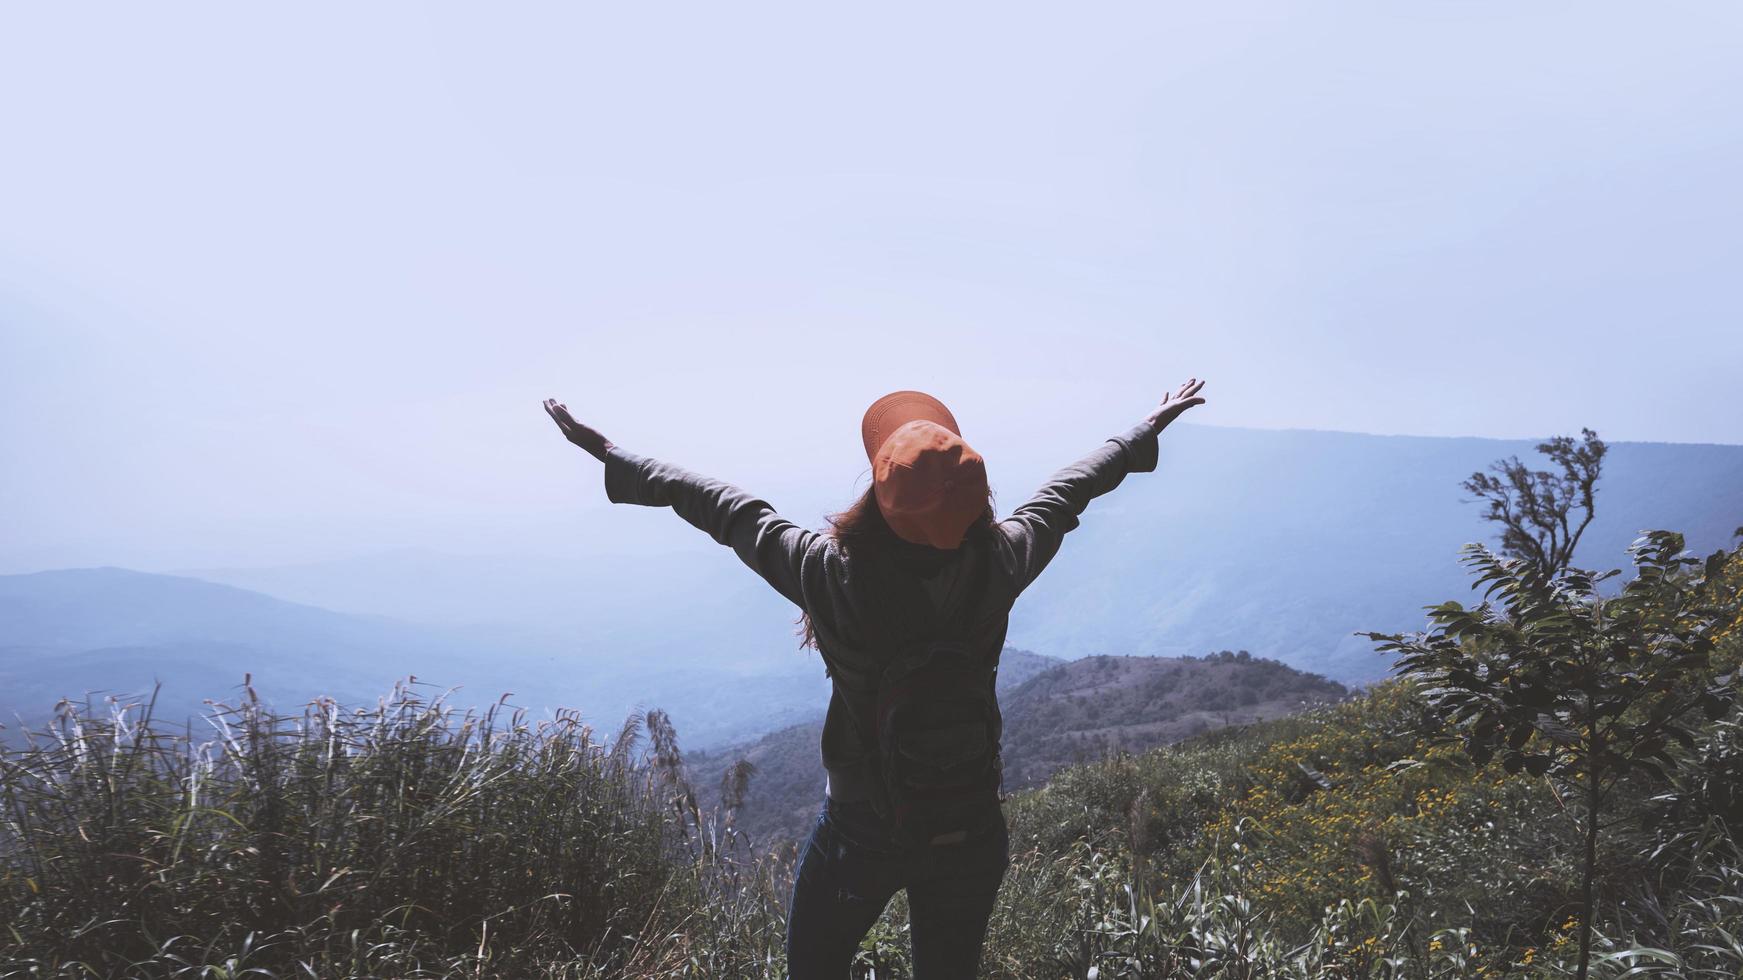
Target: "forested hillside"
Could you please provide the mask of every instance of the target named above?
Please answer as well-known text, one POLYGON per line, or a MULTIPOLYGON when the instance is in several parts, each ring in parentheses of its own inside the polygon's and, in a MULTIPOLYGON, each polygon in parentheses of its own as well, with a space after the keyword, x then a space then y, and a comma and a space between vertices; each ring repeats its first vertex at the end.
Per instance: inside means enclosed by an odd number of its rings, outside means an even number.
POLYGON ((1037 786, 1067 764, 1093 761, 1123 753, 1136 753, 1229 725, 1263 721, 1343 699, 1349 691, 1342 685, 1265 658, 1254 658, 1244 651, 1222 651, 1202 657, 1089 657, 1049 670, 1017 688, 1004 700, 1006 783, 1012 790, 1037 786))
MULTIPOLYGON (((686 758, 687 778, 694 784, 704 805, 713 808, 720 803, 728 774, 741 762, 748 762, 752 768, 744 801, 735 816, 737 827, 761 846, 774 846, 800 838, 814 820, 823 796, 824 776, 820 755, 822 720, 818 719, 780 729, 755 740, 714 750, 691 752, 686 758)), ((1060 666, 1061 660, 1008 646, 1001 654, 997 688, 1001 699, 1037 675, 1060 666)))
MULTIPOLYGON (((1003 757, 1007 792, 1034 787, 1060 768, 1125 752, 1135 753, 1226 725, 1256 722, 1339 700, 1349 693, 1343 686, 1246 653, 1224 651, 1201 658, 1093 657, 1068 663, 1009 648, 1002 654, 998 690, 1004 722, 1003 757)), ((776 846, 805 835, 822 799, 823 774, 819 752, 822 724, 818 721, 783 729, 749 743, 687 756, 688 773, 706 807, 721 801, 723 779, 742 760, 753 766, 736 818, 737 827, 761 845, 776 846)))

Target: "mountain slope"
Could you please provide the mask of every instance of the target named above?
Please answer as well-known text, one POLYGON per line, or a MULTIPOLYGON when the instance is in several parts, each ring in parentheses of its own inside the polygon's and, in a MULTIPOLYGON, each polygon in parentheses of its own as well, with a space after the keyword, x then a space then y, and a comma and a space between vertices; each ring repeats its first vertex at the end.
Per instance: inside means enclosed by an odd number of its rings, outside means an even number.
POLYGON ((1039 785, 1063 766, 1101 758, 1119 751, 1136 753, 1224 726, 1265 720, 1344 699, 1350 692, 1342 685, 1274 661, 1226 651, 1203 658, 1095 657, 1073 661, 1035 677, 1004 698, 1006 785, 1013 790, 1039 785))
MULTIPOLYGON (((1163 435, 1157 472, 1131 475, 1115 492, 1092 502, 1058 556, 1012 611, 1009 642, 1069 659, 1093 655, 1176 655, 1238 647, 1349 683, 1384 677, 1388 666, 1355 631, 1411 629, 1424 622, 1422 606, 1469 592, 1456 555, 1461 544, 1490 536, 1476 506, 1464 501, 1459 482, 1503 456, 1540 464, 1531 441, 1380 436, 1332 432, 1251 430, 1180 424, 1163 435)), ((731 556, 669 515, 611 513, 611 529, 631 528, 686 549, 609 555, 601 546, 565 559, 473 557, 411 552, 303 566, 208 571, 200 576, 334 609, 444 624, 486 624, 485 634, 549 646, 573 638, 595 668, 625 657, 683 672, 700 665, 779 673, 796 671, 795 610, 731 556)), ((1580 562, 1605 569, 1626 562, 1625 548, 1643 527, 1680 529, 1698 552, 1724 546, 1743 519, 1743 446, 1614 443, 1600 488, 1598 516, 1580 549, 1580 562)), ((989 460, 1004 513, 1023 502, 1034 486, 998 484, 1001 460, 989 460)), ((807 524, 804 508, 788 515, 807 524)))
MULTIPOLYGON (((1280 717, 1310 706, 1340 701, 1350 693, 1341 685, 1273 661, 1228 652, 1204 658, 1101 657, 1065 662, 1009 649, 1002 655, 999 691, 1004 724, 1005 781, 1008 792, 1037 785, 1060 768, 1122 750, 1136 752, 1223 726, 1280 717)), ((824 779, 819 752, 822 724, 818 721, 779 730, 749 743, 717 751, 690 753, 685 766, 705 809, 720 801, 722 776, 741 758, 756 767, 736 824, 760 845, 795 839, 805 834, 823 798, 824 779)))
POLYGON ((538 717, 557 707, 577 707, 599 730, 612 732, 631 710, 657 706, 667 709, 692 745, 720 744, 810 716, 827 697, 827 683, 815 663, 793 657, 785 670, 739 671, 713 664, 673 673, 637 663, 633 657, 587 657, 584 642, 542 643, 489 630, 419 626, 376 617, 341 613, 191 578, 100 567, 0 577, 0 719, 10 726, 18 716, 31 725, 46 719, 62 697, 80 701, 87 693, 144 696, 162 681, 159 712, 176 720, 203 712, 206 698, 234 700, 246 672, 263 698, 290 712, 317 695, 331 695, 347 705, 372 703, 408 674, 426 682, 425 697, 459 686, 448 700, 458 706, 491 703, 509 691, 538 717))
MULTIPOLYGON (((1237 647, 1348 683, 1384 677, 1389 666, 1356 631, 1413 629, 1424 625, 1423 606, 1472 594, 1456 554, 1464 543, 1490 537, 1476 506, 1464 501, 1459 481, 1509 454, 1541 464, 1528 441, 1373 436, 1325 432, 1248 430, 1185 426, 1166 432, 1158 472, 1132 475, 1114 493, 1094 501, 1059 555, 1011 614, 1010 642, 1072 659, 1093 655, 1178 655, 1237 647)), ((1625 547, 1646 527, 1684 531, 1691 548, 1704 553, 1726 545, 1743 519, 1743 446, 1612 444, 1598 496, 1598 515, 1579 549, 1579 562, 1604 569, 1626 563, 1625 547)))
MULTIPOLYGON (((721 779, 736 762, 747 759, 757 769, 751 781, 750 799, 738 815, 739 826, 760 840, 775 836, 793 836, 809 824, 823 796, 824 776, 819 753, 823 726, 820 711, 807 721, 777 730, 751 741, 719 749, 691 752, 686 755, 686 769, 705 806, 713 807, 721 797, 721 779)), ((1001 699, 1036 677, 1063 664, 1059 659, 1009 647, 1001 653, 997 689, 1001 699)), ((827 693, 816 704, 821 708, 827 704, 827 693)))
POLYGON ((287 708, 322 693, 351 701, 374 700, 400 676, 472 673, 465 649, 437 632, 371 617, 351 616, 284 601, 224 585, 111 567, 0 577, 0 712, 39 719, 62 697, 79 698, 87 692, 144 694, 159 680, 164 684, 163 710, 197 712, 205 698, 229 697, 249 672, 261 694, 287 708))
MULTIPOLYGON (((690 747, 724 746, 813 716, 828 694, 816 655, 796 650, 792 607, 723 550, 669 515, 630 513, 621 521, 670 530, 694 550, 580 554, 570 560, 474 559, 411 551, 374 560, 222 573, 278 596, 343 609, 315 608, 183 578, 98 569, 0 578, 0 709, 40 716, 63 694, 148 688, 157 657, 188 704, 231 693, 245 670, 254 672, 267 695, 288 702, 314 691, 373 701, 399 676, 414 674, 482 703, 511 690, 531 710, 578 706, 600 730, 612 730, 632 707, 665 707, 690 747), (64 655, 108 650, 76 664, 64 655), (423 624, 376 618, 392 612, 423 624)), ((1168 431, 1158 472, 1132 475, 1113 493, 1093 502, 1057 557, 1013 609, 1008 642, 1070 658, 1101 655, 1174 656, 1235 646, 1349 683, 1377 679, 1388 666, 1356 632, 1420 627, 1424 605, 1471 594, 1456 558, 1460 544, 1488 534, 1475 506, 1460 500, 1459 481, 1501 455, 1533 456, 1528 442, 1180 427, 1168 431)), ((1604 568, 1621 563, 1625 546, 1641 527, 1676 527, 1699 552, 1721 545, 1743 520, 1743 446, 1614 445, 1580 562, 1604 568)), ((1006 492, 1000 500, 1007 511, 1024 497, 1006 492)))

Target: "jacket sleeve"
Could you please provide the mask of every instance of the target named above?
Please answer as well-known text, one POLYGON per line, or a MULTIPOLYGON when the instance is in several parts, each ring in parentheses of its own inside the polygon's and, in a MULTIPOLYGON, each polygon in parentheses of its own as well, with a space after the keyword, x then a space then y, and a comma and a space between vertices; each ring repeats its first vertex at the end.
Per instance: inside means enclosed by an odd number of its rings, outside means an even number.
POLYGON ((998 530, 1008 546, 1010 569, 1018 596, 1028 587, 1057 554, 1065 534, 1079 526, 1079 517, 1092 499, 1118 487, 1128 473, 1154 471, 1158 460, 1158 432, 1147 422, 1141 422, 1120 435, 1111 437, 1095 450, 1053 474, 1031 498, 998 524, 998 530))
POLYGON ((780 516, 769 503, 733 485, 613 446, 606 455, 604 477, 606 496, 613 503, 671 507, 684 520, 710 535, 717 543, 731 547, 739 558, 785 597, 804 610, 826 605, 826 584, 838 560, 834 543, 827 535, 800 527, 780 516))

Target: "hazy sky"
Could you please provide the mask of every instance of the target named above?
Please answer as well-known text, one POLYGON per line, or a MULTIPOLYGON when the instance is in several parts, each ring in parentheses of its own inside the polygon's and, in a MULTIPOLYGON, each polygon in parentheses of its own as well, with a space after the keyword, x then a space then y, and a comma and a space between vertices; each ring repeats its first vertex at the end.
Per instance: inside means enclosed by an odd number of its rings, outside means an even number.
POLYGON ((1593 426, 1612 439, 1743 442, 1743 7, 1736 4, 1385 3, 887 6, 844 13, 823 5, 241 4, 7 5, 0 28, 0 572, 99 562, 158 568, 309 560, 417 544, 481 551, 568 547, 604 534, 597 466, 561 444, 537 403, 552 394, 624 445, 757 487, 809 523, 850 496, 866 468, 856 429, 864 405, 892 388, 923 387, 951 404, 1009 506, 1048 471, 1125 428, 1188 374, 1210 378, 1203 424, 1526 437, 1593 426))

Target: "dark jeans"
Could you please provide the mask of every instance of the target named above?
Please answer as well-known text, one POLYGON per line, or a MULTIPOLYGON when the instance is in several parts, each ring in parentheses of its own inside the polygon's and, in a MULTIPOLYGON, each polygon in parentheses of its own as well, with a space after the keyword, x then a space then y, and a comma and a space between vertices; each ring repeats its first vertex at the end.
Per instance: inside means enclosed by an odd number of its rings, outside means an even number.
POLYGON ((853 954, 896 890, 907 889, 915 980, 972 980, 977 971, 986 928, 1008 861, 1009 833, 1001 815, 993 832, 958 844, 937 845, 918 852, 906 852, 893 843, 869 801, 840 802, 827 797, 799 860, 789 911, 787 950, 791 980, 847 980, 853 954))

